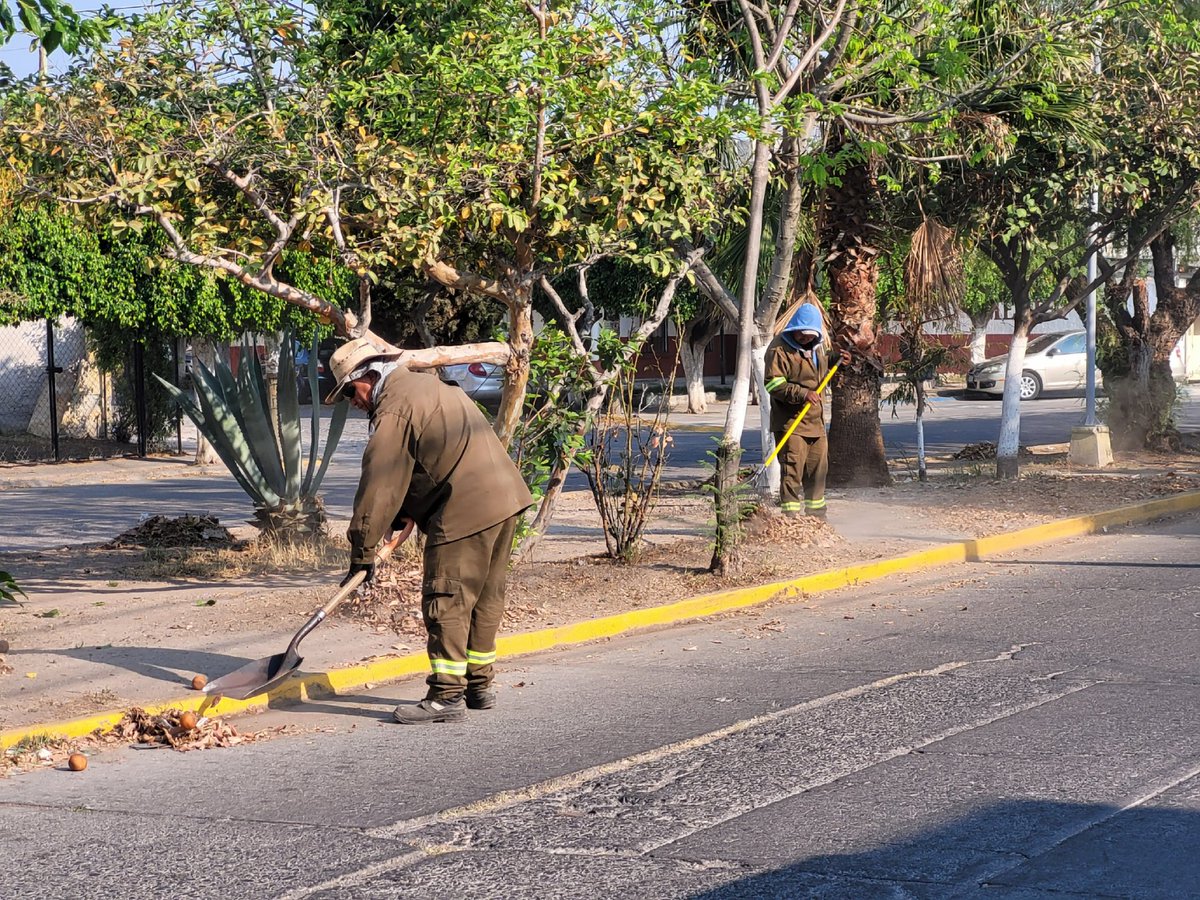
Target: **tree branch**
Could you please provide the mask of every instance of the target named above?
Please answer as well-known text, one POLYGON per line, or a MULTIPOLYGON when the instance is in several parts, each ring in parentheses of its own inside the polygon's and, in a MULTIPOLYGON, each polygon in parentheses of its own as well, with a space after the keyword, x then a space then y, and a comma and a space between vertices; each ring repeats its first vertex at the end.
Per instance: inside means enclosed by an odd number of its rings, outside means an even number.
POLYGON ((461 291, 468 291, 495 299, 507 304, 512 301, 511 293, 500 282, 471 273, 463 272, 442 260, 433 260, 425 263, 423 267, 427 275, 441 285, 461 291))

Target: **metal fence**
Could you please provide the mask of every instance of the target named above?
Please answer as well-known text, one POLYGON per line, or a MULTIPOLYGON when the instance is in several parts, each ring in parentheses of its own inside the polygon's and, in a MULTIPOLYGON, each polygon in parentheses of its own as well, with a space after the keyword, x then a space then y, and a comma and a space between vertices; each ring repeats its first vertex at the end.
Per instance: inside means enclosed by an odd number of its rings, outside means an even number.
POLYGON ((0 462, 36 462, 102 458, 181 450, 178 414, 163 404, 163 389, 151 378, 154 371, 178 385, 182 375, 178 344, 147 355, 145 343, 131 339, 121 364, 107 368, 100 366, 84 325, 68 319, 58 322, 36 321, 0 329, 0 462))

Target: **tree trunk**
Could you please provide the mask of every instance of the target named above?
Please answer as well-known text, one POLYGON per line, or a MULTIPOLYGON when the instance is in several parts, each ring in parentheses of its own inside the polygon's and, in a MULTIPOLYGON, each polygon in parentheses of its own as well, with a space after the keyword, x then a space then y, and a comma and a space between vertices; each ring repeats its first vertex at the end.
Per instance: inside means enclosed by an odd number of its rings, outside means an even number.
POLYGON ((703 309, 685 324, 680 339, 680 358, 683 369, 688 400, 688 412, 695 414, 704 413, 707 408, 703 378, 704 358, 708 344, 719 334, 724 317, 715 304, 705 303, 703 309))
POLYGON ((1018 311, 1015 315, 1013 336, 1009 349, 1002 403, 1000 432, 997 444, 997 478, 1012 479, 1019 476, 1020 414, 1020 381, 1023 369, 1031 322, 1027 303, 1018 305, 1018 311))
POLYGON ((760 138, 755 144, 747 231, 748 235, 739 307, 739 322, 734 382, 722 438, 717 448, 714 493, 716 530, 710 571, 721 576, 735 575, 741 567, 738 549, 741 536, 741 501, 738 480, 741 451, 741 437, 747 413, 753 364, 752 353, 754 339, 756 282, 760 259, 764 204, 769 178, 770 144, 766 138, 760 138))
POLYGON ((870 242, 872 217, 878 213, 877 183, 867 161, 849 167, 840 185, 830 190, 827 196, 826 233, 831 258, 827 265, 831 294, 830 315, 834 330, 834 345, 857 352, 857 358, 847 367, 840 369, 832 384, 832 415, 829 434, 829 482, 836 485, 875 486, 891 484, 879 421, 880 372, 865 361, 877 357, 875 323, 877 303, 878 251, 870 242))
POLYGON ((924 418, 927 406, 924 385, 919 381, 915 384, 916 402, 916 426, 918 469, 918 479, 922 482, 927 481, 927 467, 925 447, 924 418))
MULTIPOLYGON (((516 565, 527 559, 546 532, 565 484, 565 480, 576 458, 579 447, 571 445, 557 463, 548 480, 545 492, 534 519, 530 524, 528 534, 514 553, 512 564, 516 565)), ((596 415, 602 408, 610 386, 609 381, 603 380, 596 386, 585 407, 584 414, 575 429, 576 436, 582 436, 592 424, 596 415)))
POLYGON ((971 323, 970 342, 970 362, 972 366, 977 365, 987 359, 986 344, 987 328, 993 313, 989 310, 985 315, 971 314, 970 319, 971 323))
POLYGON ((1111 424, 1113 449, 1126 450, 1148 449, 1171 453, 1180 447, 1180 437, 1174 421, 1177 401, 1177 388, 1170 368, 1169 352, 1164 360, 1148 343, 1137 341, 1126 346, 1130 369, 1126 374, 1105 376, 1105 390, 1108 400, 1107 421, 1111 424))
POLYGON ((881 396, 881 380, 874 371, 849 366, 840 368, 832 383, 836 388, 832 401, 829 435, 830 484, 854 486, 882 486, 890 483, 879 420, 879 407, 881 396))
MULTIPOLYGON (((196 377, 195 372, 201 362, 211 371, 215 370, 217 359, 217 353, 215 343, 207 339, 198 339, 193 342, 193 383, 196 377)), ((211 465, 220 462, 220 458, 199 429, 197 429, 197 439, 196 452, 194 460, 194 465, 211 465)))
MULTIPOLYGON (((760 443, 764 460, 768 458, 774 450, 774 438, 770 428, 771 400, 765 386, 765 363, 767 344, 756 343, 752 350, 752 383, 759 401, 760 428, 760 443)), ((773 502, 779 495, 781 472, 777 458, 758 476, 757 487, 760 495, 764 502, 773 502)))
POLYGON ((511 442, 521 418, 528 384, 533 343, 532 310, 532 287, 526 287, 509 302, 509 320, 510 324, 508 341, 509 357, 506 365, 504 386, 500 406, 494 424, 495 430, 502 444, 507 448, 511 442))
MULTIPOLYGON (((832 411, 829 434, 829 480, 831 484, 846 486, 883 486, 891 483, 879 420, 881 388, 879 373, 857 358, 849 366, 841 368, 832 383, 832 411)), ((849 252, 841 255, 830 267, 832 298, 831 311, 835 324, 835 344, 854 348, 860 353, 873 353, 876 340, 874 325, 876 302, 877 256, 864 252, 849 252)))
POLYGON ((1173 235, 1167 232, 1151 242, 1157 303, 1154 313, 1150 312, 1148 294, 1144 280, 1129 277, 1106 293, 1105 300, 1121 340, 1126 364, 1106 367, 1104 385, 1109 407, 1106 417, 1112 430, 1113 447, 1119 449, 1178 450, 1181 440, 1175 421, 1177 390, 1170 366, 1171 355, 1179 340, 1200 314, 1200 272, 1193 274, 1186 286, 1178 287, 1173 235), (1132 315, 1125 306, 1131 299, 1132 315))

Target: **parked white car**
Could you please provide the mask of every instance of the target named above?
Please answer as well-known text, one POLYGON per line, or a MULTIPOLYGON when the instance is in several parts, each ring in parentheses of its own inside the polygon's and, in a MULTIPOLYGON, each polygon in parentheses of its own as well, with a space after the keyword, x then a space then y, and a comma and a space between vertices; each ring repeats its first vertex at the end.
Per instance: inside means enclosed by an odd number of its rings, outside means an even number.
MULTIPOLYGON (((1020 383, 1020 396, 1022 400, 1034 400, 1045 391, 1078 391, 1086 388, 1086 335, 1084 330, 1044 334, 1031 337, 1027 345, 1026 356, 1020 383)), ((999 396, 1003 394, 1008 358, 1006 354, 985 360, 970 369, 967 375, 967 391, 999 396)), ((1096 384, 1101 385, 1101 373, 1096 369, 1096 384)))
POLYGON ((472 399, 483 404, 495 403, 500 400, 503 388, 504 369, 500 364, 476 363, 442 366, 439 371, 440 377, 445 383, 458 386, 472 399))

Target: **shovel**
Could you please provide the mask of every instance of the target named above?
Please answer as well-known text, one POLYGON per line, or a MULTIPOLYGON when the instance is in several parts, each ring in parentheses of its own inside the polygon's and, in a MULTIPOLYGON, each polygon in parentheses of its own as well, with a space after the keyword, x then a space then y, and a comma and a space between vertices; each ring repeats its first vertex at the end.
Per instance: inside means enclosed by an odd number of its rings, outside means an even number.
MULTIPOLYGON (((366 579, 366 571, 360 571, 353 576, 323 607, 314 613, 295 635, 284 652, 251 662, 206 684, 202 691, 213 697, 226 696, 234 699, 243 700, 264 692, 284 680, 301 665, 303 659, 298 652, 299 643, 340 606, 366 579)), ((387 559, 408 533, 404 532, 380 548, 375 557, 375 564, 379 565, 387 559)))

